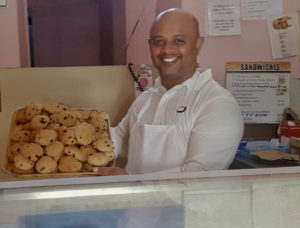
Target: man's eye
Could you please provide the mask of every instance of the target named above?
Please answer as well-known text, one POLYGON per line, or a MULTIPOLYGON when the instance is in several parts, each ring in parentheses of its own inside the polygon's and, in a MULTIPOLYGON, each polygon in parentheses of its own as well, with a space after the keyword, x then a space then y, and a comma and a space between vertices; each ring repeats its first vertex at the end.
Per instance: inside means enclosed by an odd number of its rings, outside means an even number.
POLYGON ((182 45, 186 42, 184 40, 180 39, 175 39, 174 42, 174 44, 178 45, 182 45))
POLYGON ((162 40, 154 40, 153 43, 154 46, 158 47, 162 47, 164 45, 164 41, 162 40))

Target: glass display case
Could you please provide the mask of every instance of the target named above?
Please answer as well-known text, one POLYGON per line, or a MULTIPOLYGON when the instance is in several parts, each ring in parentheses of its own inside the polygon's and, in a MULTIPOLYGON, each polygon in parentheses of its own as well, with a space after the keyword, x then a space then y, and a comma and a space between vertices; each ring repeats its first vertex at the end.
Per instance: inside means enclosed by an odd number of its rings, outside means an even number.
POLYGON ((103 177, 60 178, 56 179, 28 180, 5 182, 0 182, 0 227, 22 227, 26 228, 43 227, 110 227, 165 227, 241 227, 245 228, 272 227, 297 227, 300 222, 299 212, 300 208, 300 177, 299 169, 295 168, 289 168, 213 171, 198 173, 174 173, 103 177))
MULTIPOLYGON (((209 228, 277 228, 286 227, 290 228, 299 227, 300 221, 300 167, 277 167, 279 168, 240 169, 220 171, 212 171, 188 173, 157 173, 138 175, 114 176, 109 177, 102 176, 70 178, 24 178, 11 176, 0 170, 0 228, 57 228, 115 228, 129 227, 134 228, 175 228, 179 227, 196 228, 202 227, 209 228)), ((0 69, 0 83, 1 87, 0 100, 0 161, 2 165, 8 137, 9 122, 13 111, 31 102, 41 102, 56 101, 84 108, 97 108, 107 110, 112 126, 118 123, 134 99, 134 83, 125 65, 114 67, 47 68, 27 69, 0 69)))

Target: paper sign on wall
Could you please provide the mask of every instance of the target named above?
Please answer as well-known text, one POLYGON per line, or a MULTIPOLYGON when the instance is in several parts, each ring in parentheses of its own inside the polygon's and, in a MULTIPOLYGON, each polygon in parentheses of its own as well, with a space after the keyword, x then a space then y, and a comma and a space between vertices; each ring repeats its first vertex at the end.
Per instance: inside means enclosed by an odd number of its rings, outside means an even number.
POLYGON ((243 19, 246 20, 257 20, 266 19, 271 16, 274 15, 281 15, 282 13, 282 0, 243 0, 242 3, 243 15, 243 19))
POLYGON ((252 62, 250 63, 240 62, 234 63, 226 63, 226 87, 233 95, 240 106, 243 118, 245 123, 279 123, 282 119, 282 115, 285 108, 289 106, 289 89, 290 67, 290 62, 252 62))
POLYGON ((208 35, 214 36, 229 35, 241 35, 240 20, 240 13, 239 0, 207 0, 207 31, 208 35))
POLYGON ((272 51, 272 55, 273 59, 289 57, 294 56, 298 54, 299 46, 299 24, 298 13, 297 12, 291 13, 275 17, 268 18, 268 27, 269 35, 271 43, 272 51))

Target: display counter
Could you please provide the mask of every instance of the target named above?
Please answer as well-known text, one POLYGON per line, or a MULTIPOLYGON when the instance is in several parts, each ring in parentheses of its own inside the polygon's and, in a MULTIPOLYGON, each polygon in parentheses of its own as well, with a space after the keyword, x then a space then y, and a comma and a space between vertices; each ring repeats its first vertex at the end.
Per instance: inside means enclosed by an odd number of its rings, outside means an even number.
MULTIPOLYGON (((43 180, 15 182, 2 182, 0 193, 0 227, 87 227, 134 227, 133 224, 140 224, 136 227, 209 227, 241 227, 245 228, 272 227, 297 227, 300 223, 300 174, 292 173, 284 167, 279 169, 239 170, 233 170, 197 173, 171 174, 155 174, 108 177, 89 177, 54 180, 43 180)), ((298 167, 291 172, 299 172, 298 167)))
MULTIPOLYGON (((161 173, 104 177, 100 176, 72 178, 25 178, 13 176, 1 170, 0 175, 0 228, 11 228, 20 227, 29 228, 58 227, 71 228, 88 227, 92 228, 101 227, 144 227, 173 227, 202 227, 211 228, 220 227, 257 228, 298 227, 300 223, 300 167, 280 167, 276 168, 244 169, 187 173, 161 173)), ((1 160, 7 144, 9 124, 11 114, 15 109, 31 102, 38 102, 43 103, 51 101, 61 102, 82 108, 99 108, 108 112, 112 125, 117 124, 127 110, 134 98, 134 85, 126 66, 117 66, 113 67, 89 67, 18 69, 0 69, 1 98, 0 103, 0 142, 1 160)))

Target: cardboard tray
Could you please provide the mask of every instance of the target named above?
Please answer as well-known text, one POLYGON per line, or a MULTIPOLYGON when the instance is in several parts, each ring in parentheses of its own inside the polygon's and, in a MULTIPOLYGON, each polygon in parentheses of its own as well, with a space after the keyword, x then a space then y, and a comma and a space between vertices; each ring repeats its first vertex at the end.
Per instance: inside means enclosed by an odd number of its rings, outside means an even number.
POLYGON ((253 159, 260 162, 268 164, 282 164, 289 165, 300 165, 300 163, 299 156, 285 153, 284 151, 272 150, 262 150, 258 151, 254 151, 250 153, 253 159))
MULTIPOLYGON (((101 175, 95 172, 87 172, 89 171, 70 173, 60 173, 60 172, 45 174, 33 173, 35 174, 18 174, 11 171, 11 166, 14 164, 8 161, 8 156, 7 156, 9 148, 12 142, 11 137, 13 132, 16 125, 16 114, 19 109, 18 109, 12 113, 10 121, 10 126, 9 130, 7 143, 5 153, 2 154, 2 158, 1 169, 6 173, 10 175, 15 177, 34 178, 63 178, 68 177, 72 178, 76 177, 97 176, 101 175)), ((110 138, 111 140, 110 128, 110 124, 109 115, 107 118, 109 139, 110 138)), ((115 159, 109 163, 107 167, 111 167, 115 166, 115 160, 117 159, 115 159)), ((74 110, 80 109, 82 108, 71 108, 74 110)), ((83 167, 84 169, 84 165, 83 163, 83 167)))

